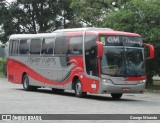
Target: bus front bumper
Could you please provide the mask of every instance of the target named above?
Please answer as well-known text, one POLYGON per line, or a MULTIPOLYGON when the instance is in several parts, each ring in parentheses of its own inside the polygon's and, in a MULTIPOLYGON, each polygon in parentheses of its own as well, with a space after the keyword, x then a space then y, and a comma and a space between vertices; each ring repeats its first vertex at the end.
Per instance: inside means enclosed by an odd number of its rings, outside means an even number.
POLYGON ((107 93, 142 93, 144 91, 145 87, 145 83, 138 84, 132 85, 127 85, 123 84, 119 85, 110 83, 105 83, 101 82, 100 86, 99 91, 100 94, 107 93))

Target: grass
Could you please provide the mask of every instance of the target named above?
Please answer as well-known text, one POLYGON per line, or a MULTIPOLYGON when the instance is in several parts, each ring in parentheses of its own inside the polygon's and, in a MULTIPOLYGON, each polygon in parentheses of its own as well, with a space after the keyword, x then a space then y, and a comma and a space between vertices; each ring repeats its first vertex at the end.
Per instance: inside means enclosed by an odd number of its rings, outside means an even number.
POLYGON ((0 72, 0 77, 5 77, 7 76, 3 73, 5 72, 0 72))
POLYGON ((6 59, 0 59, 0 77, 6 77, 6 59))

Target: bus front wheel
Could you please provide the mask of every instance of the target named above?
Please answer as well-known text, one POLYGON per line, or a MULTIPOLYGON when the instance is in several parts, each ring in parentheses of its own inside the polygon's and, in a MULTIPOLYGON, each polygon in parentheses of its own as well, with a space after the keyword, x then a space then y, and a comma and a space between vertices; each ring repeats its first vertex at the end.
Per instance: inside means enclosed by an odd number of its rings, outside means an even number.
POLYGON ((82 92, 82 85, 80 81, 78 79, 75 85, 75 95, 80 98, 85 97, 87 93, 88 92, 82 92))
POLYGON ((29 79, 27 74, 24 75, 22 81, 23 79, 22 83, 23 85, 23 89, 26 91, 37 90, 37 88, 33 86, 30 86, 29 83, 29 79))
POLYGON ((120 99, 121 98, 123 94, 121 93, 111 93, 112 98, 116 99, 120 99))

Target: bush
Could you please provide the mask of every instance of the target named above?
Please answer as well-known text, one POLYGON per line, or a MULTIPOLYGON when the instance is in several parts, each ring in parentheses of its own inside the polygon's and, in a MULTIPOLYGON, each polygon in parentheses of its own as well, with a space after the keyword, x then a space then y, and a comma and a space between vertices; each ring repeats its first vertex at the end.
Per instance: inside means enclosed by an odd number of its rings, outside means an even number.
POLYGON ((6 59, 0 59, 0 77, 6 77, 7 75, 6 63, 6 59))

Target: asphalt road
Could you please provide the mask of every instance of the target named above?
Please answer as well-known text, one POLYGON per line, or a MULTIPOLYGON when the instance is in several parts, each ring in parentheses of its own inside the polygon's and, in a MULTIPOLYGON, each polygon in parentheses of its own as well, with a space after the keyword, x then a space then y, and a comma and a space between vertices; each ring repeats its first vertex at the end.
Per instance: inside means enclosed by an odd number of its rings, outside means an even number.
POLYGON ((0 78, 0 114, 160 114, 160 93, 155 93, 133 94, 124 94, 120 100, 113 100, 109 94, 99 95, 95 95, 87 94, 89 95, 85 98, 76 98, 73 91, 65 91, 64 93, 60 94, 56 94, 51 91, 51 89, 47 89, 47 88, 40 89, 39 88, 37 92, 28 92, 24 91, 22 85, 13 84, 9 82, 4 78, 0 78))

